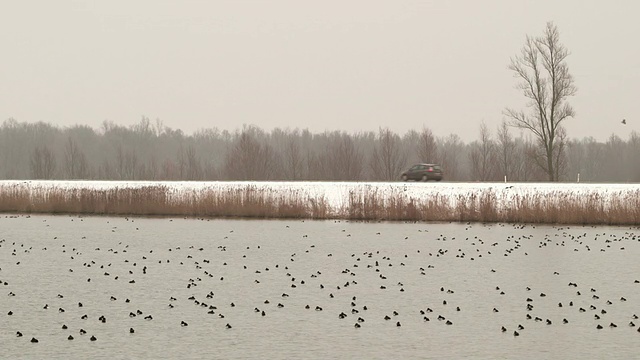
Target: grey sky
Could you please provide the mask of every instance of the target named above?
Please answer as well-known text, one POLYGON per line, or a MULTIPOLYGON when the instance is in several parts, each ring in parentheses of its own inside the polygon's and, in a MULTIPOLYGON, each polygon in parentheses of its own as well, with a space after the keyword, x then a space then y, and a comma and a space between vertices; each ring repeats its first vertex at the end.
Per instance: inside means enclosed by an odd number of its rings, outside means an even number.
POLYGON ((495 131, 505 106, 524 107, 524 99, 515 87, 515 80, 507 69, 509 58, 519 52, 527 35, 540 36, 547 21, 554 21, 561 33, 561 41, 572 51, 568 61, 579 91, 572 101, 578 115, 566 123, 570 137, 592 136, 602 141, 614 132, 625 139, 632 130, 640 131, 640 26, 638 1, 531 0, 435 1, 280 1, 180 1, 148 0, 130 1, 0 0, 0 121, 11 117, 28 122, 43 121, 65 126, 83 123, 97 128, 104 119, 127 125, 138 122, 142 114, 189 133, 199 128, 214 127, 231 130, 251 123, 270 131, 273 127, 308 128, 315 132, 327 130, 360 131, 388 127, 400 133, 428 126, 438 137, 457 132, 466 142, 475 138, 482 119, 495 131), (626 127, 619 122, 626 117, 626 127))

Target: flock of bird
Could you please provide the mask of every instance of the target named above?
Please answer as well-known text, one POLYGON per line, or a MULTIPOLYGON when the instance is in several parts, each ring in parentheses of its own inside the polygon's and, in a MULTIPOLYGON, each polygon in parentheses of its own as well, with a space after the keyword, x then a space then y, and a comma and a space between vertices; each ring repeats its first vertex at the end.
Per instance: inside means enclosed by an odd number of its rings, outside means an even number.
MULTIPOLYGON (((349 223, 331 222, 328 233, 353 251, 346 253, 339 246, 329 249, 323 245, 322 234, 306 234, 303 221, 279 223, 287 242, 272 249, 269 238, 239 241, 232 229, 225 229, 225 235, 204 242, 164 241, 172 245, 162 248, 155 242, 137 239, 145 231, 159 237, 164 234, 138 228, 135 219, 126 218, 127 227, 110 225, 110 231, 86 234, 71 230, 58 237, 59 230, 39 232, 30 239, 0 232, 0 309, 4 325, 2 331, 11 333, 19 341, 38 343, 45 341, 102 341, 99 329, 113 323, 119 332, 134 337, 141 331, 167 331, 166 324, 174 324, 176 329, 192 326, 196 321, 211 324, 211 331, 240 331, 253 321, 267 321, 272 316, 299 316, 306 311, 335 321, 336 326, 350 326, 356 330, 368 326, 400 328, 408 322, 449 327, 469 326, 468 316, 480 316, 492 323, 496 333, 519 337, 541 326, 571 326, 577 322, 594 330, 628 328, 640 334, 640 307, 634 313, 627 304, 639 304, 640 275, 628 284, 629 294, 620 295, 587 282, 588 276, 577 281, 557 268, 550 268, 538 285, 506 283, 513 264, 500 266, 500 261, 514 256, 527 257, 534 251, 545 253, 561 248, 567 253, 592 253, 623 252, 640 245, 640 235, 632 228, 610 233, 594 228, 550 227, 543 237, 526 234, 532 225, 500 224, 466 224, 456 235, 431 233, 429 224, 423 224, 422 229, 406 234, 389 234, 372 225, 370 233, 357 236, 349 223), (481 298, 444 274, 462 266, 473 269, 490 284, 481 298), (49 273, 30 273, 28 265, 55 264, 49 273), (516 234, 500 238, 492 237, 492 228, 509 228, 516 234), (28 288, 36 277, 49 287, 28 288), (517 313, 508 321, 496 316, 505 312, 517 313), (423 239, 409 247, 405 246, 410 237, 423 239), (198 316, 184 316, 186 307, 198 316), (422 298, 429 299, 418 306, 414 300, 422 298), (149 325, 162 320, 158 330, 149 325), (166 286, 157 288, 158 278, 166 286), (8 321, 19 316, 23 321, 8 321), (482 235, 473 235, 482 227, 482 235)), ((47 227, 51 217, 4 216, 2 227, 17 218, 47 227)), ((84 218, 65 217, 69 230, 84 218)), ((145 219, 147 225, 151 222, 170 222, 174 219, 145 219)), ((97 218, 92 221, 115 222, 113 218, 97 218)), ((219 227, 220 223, 212 221, 209 226, 219 227)))

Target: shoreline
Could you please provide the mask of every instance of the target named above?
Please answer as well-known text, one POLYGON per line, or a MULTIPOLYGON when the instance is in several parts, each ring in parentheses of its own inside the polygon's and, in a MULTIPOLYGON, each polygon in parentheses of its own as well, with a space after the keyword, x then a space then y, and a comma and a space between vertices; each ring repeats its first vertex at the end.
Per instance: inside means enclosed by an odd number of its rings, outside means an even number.
POLYGON ((598 225, 640 225, 640 184, 510 183, 394 183, 270 182, 154 182, 58 181, 0 181, 0 213, 27 214, 50 214, 128 216, 182 216, 199 218, 294 219, 452 222, 481 222, 598 225))

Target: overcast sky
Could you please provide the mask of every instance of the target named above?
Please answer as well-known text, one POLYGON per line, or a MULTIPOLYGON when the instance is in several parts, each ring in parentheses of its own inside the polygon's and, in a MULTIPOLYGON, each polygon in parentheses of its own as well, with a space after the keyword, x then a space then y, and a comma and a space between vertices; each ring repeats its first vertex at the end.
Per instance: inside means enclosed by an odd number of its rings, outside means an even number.
POLYGON ((364 131, 387 127, 399 133, 427 126, 439 137, 457 132, 465 142, 475 139, 482 120, 494 130, 503 118, 504 107, 523 107, 526 101, 515 87, 516 81, 507 68, 510 58, 519 52, 527 35, 539 36, 549 20, 559 27, 562 42, 571 52, 568 63, 579 91, 571 100, 578 116, 565 122, 570 138, 592 136, 602 141, 614 133, 626 139, 632 130, 640 131, 640 1, 534 0, 403 1, 345 0, 193 1, 141 0, 68 1, 0 0, 0 120, 43 121, 65 126, 81 124, 98 128, 104 119, 127 126, 138 122, 143 115, 189 133, 201 128, 237 129, 246 123, 265 128, 307 128, 316 133, 326 130, 364 131))

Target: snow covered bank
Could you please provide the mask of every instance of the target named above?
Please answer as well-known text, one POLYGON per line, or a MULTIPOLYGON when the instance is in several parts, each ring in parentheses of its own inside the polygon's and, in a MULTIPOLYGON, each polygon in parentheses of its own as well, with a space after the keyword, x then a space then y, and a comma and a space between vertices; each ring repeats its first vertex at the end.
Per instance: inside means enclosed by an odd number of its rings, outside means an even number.
POLYGON ((0 181, 0 211, 41 212, 68 212, 147 215, 154 214, 202 216, 244 216, 419 220, 496 221, 583 223, 613 223, 638 224, 640 219, 640 184, 514 183, 495 183, 345 182, 201 182, 97 181, 0 181), (112 203, 119 203, 116 209, 112 203))

